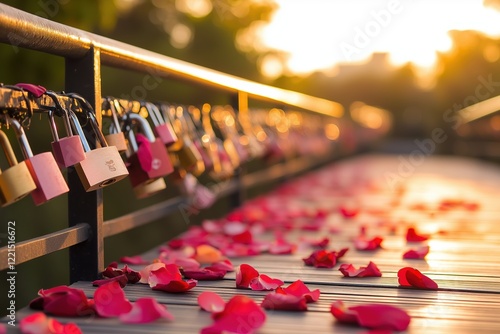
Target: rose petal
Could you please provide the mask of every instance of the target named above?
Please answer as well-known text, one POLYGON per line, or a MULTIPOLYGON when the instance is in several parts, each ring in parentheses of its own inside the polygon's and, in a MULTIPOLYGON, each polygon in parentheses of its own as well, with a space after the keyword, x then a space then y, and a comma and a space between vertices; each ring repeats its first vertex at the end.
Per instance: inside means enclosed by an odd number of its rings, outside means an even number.
POLYGON ((254 268, 251 266, 247 264, 242 264, 237 268, 236 273, 236 287, 239 288, 249 288, 251 281, 255 278, 259 276, 259 272, 254 268))
POLYGON ((381 247, 381 244, 383 240, 383 238, 379 237, 375 237, 371 239, 368 239, 361 235, 356 238, 354 242, 355 243, 355 247, 357 250, 364 251, 372 251, 376 250, 381 247))
POLYGON ((289 285, 288 287, 282 288, 277 289, 276 292, 281 293, 292 295, 299 297, 305 297, 307 303, 314 302, 318 300, 320 296, 320 290, 316 289, 312 291, 300 280, 297 280, 289 285))
POLYGON ((284 284, 284 282, 283 281, 278 279, 274 279, 264 274, 260 274, 259 276, 253 279, 250 283, 250 288, 255 291, 270 290, 274 290, 284 284))
POLYGON ((380 304, 369 304, 350 307, 346 309, 344 305, 341 301, 337 301, 331 304, 331 313, 339 322, 356 324, 362 327, 373 329, 385 329, 390 330, 403 331, 408 328, 411 318, 404 310, 393 306, 380 304))
POLYGON ((226 303, 225 302, 217 293, 209 291, 203 291, 198 297, 198 305, 204 310, 212 313, 217 312, 222 312, 224 309, 226 303))
POLYGON ((210 334, 228 332, 232 333, 245 334, 255 333, 264 323, 266 319, 266 315, 262 308, 258 305, 249 297, 241 295, 236 295, 229 300, 222 312, 213 314, 215 321, 211 326, 206 327, 201 330, 200 334, 210 334))
POLYGON ((136 300, 132 305, 132 309, 127 313, 121 314, 119 317, 120 321, 127 323, 147 323, 152 322, 156 320, 161 319, 173 320, 174 318, 172 314, 168 312, 166 306, 158 303, 154 298, 148 297, 144 297, 136 300))
POLYGON ((196 253, 194 257, 194 259, 200 263, 212 263, 217 262, 223 260, 223 256, 221 252, 217 249, 209 245, 201 245, 197 247, 196 248, 196 253))
POLYGON ((264 298, 261 305, 264 309, 273 310, 303 311, 307 310, 306 298, 301 296, 295 296, 290 294, 272 293, 268 293, 264 298))
POLYGON ((398 281, 400 286, 407 287, 412 287, 416 288, 425 289, 437 290, 438 288, 437 283, 416 269, 409 267, 404 267, 398 271, 398 281))
POLYGON ((120 262, 128 264, 138 265, 145 264, 149 264, 149 261, 148 261, 144 259, 139 255, 135 255, 137 256, 124 256, 120 258, 120 262))
POLYGON ((123 268, 117 268, 117 264, 115 263, 111 263, 102 273, 101 271, 101 276, 104 278, 110 278, 124 274, 126 275, 128 279, 128 283, 134 284, 140 281, 141 277, 140 273, 130 268, 126 265, 125 264, 123 268))
POLYGON ((429 239, 429 235, 424 235, 417 233, 416 229, 413 227, 409 227, 406 234, 406 238, 407 242, 420 242, 425 241, 429 239))
MULTIPOLYGON (((20 331, 25 334, 54 334, 52 333, 60 334, 81 334, 82 332, 80 328, 76 324, 72 323, 62 324, 55 319, 47 317, 43 312, 37 312, 28 316, 27 316, 20 321, 20 331)), ((5 332, 6 334, 6 327, 5 332)))
POLYGON ((153 290, 157 290, 162 291, 173 293, 180 293, 185 292, 192 289, 193 288, 197 285, 197 281, 193 279, 190 279, 186 281, 182 280, 176 281, 170 281, 170 282, 166 284, 158 283, 152 287, 153 290))
POLYGON ((144 284, 148 284, 149 276, 151 271, 154 271, 159 269, 166 266, 165 265, 165 264, 160 262, 156 262, 145 267, 140 271, 141 276, 141 280, 138 282, 144 284))
POLYGON ((115 281, 101 286, 96 289, 94 293, 94 298, 95 308, 99 316, 104 317, 117 317, 122 314, 130 312, 132 308, 132 304, 126 299, 125 294, 119 283, 115 281))
POLYGON ((351 264, 343 264, 339 267, 339 271, 341 271, 345 278, 346 277, 360 277, 358 278, 367 277, 380 277, 383 275, 382 274, 376 265, 376 264, 371 261, 370 261, 368 265, 365 267, 361 267, 357 269, 351 264))
POLYGON ((203 269, 195 270, 191 270, 189 271, 183 270, 182 273, 185 278, 194 279, 203 281, 212 280, 222 280, 226 274, 226 271, 222 270, 214 270, 207 268, 201 268, 203 269))
POLYGON ((337 261, 337 257, 335 252, 332 252, 324 250, 316 250, 307 258, 303 258, 303 260, 306 265, 313 266, 317 268, 332 268, 336 265, 337 261))
POLYGON ((31 301, 29 306, 34 309, 42 310, 49 314, 60 316, 72 317, 77 316, 85 316, 94 313, 91 303, 87 298, 83 290, 73 288, 66 286, 58 286, 53 288, 44 290, 42 289, 38 291, 39 297, 31 301))
POLYGON ((116 281, 119 283, 122 288, 126 286, 128 282, 128 279, 126 275, 124 274, 110 278, 107 278, 99 280, 94 280, 92 283, 93 286, 100 286, 111 282, 116 281))
POLYGON ((192 280, 184 281, 180 272, 178 268, 175 264, 168 264, 156 270, 151 271, 149 277, 148 281, 150 286, 153 290, 158 290, 177 293, 178 292, 184 292, 189 290, 196 286, 197 282, 196 280, 192 280))
POLYGON ((359 208, 352 206, 344 205, 340 207, 339 210, 343 217, 350 219, 351 218, 355 217, 359 212, 359 208))
POLYGON ((404 253, 403 255, 403 259, 424 259, 429 252, 430 248, 429 246, 423 246, 416 249, 411 249, 404 253))
POLYGON ((207 269, 209 268, 213 270, 217 269, 218 270, 225 270, 226 272, 230 272, 234 271, 234 268, 232 262, 228 259, 224 259, 226 260, 219 261, 211 264, 207 269))

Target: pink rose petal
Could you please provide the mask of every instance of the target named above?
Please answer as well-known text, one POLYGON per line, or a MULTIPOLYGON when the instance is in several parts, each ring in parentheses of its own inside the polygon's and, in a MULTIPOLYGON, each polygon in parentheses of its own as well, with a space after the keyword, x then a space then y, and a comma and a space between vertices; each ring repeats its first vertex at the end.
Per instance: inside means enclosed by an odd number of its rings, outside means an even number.
POLYGON ((354 324, 356 324, 362 327, 373 329, 381 329, 403 331, 408 328, 411 318, 405 311, 399 308, 388 305, 378 304, 372 304, 360 305, 347 308, 343 305, 342 301, 337 301, 333 303, 332 302, 330 311, 335 318, 340 322, 354 324))
POLYGON ((259 276, 253 279, 250 283, 250 288, 255 291, 270 290, 274 290, 284 284, 284 282, 283 281, 278 279, 274 279, 264 274, 260 274, 259 276))
POLYGON ((198 305, 204 310, 208 312, 213 313, 215 312, 218 313, 223 311, 225 307, 225 302, 217 293, 209 291, 203 291, 198 297, 198 305))
POLYGON ((58 286, 53 288, 44 290, 42 289, 38 291, 39 297, 31 301, 29 305, 32 309, 42 310, 49 314, 66 317, 84 316, 89 315, 94 313, 92 304, 87 298, 83 290, 73 288, 66 286, 58 286))
POLYGON ((165 265, 165 264, 160 262, 156 262, 146 266, 140 272, 141 276, 141 280, 138 282, 144 284, 148 284, 149 276, 151 271, 154 271, 159 269, 166 266, 165 265))
POLYGON ((403 259, 424 259, 429 252, 430 248, 429 246, 423 246, 416 249, 411 249, 407 251, 403 254, 403 259))
POLYGON ((132 304, 126 299, 125 294, 119 283, 115 281, 101 286, 96 289, 94 293, 94 298, 95 308, 99 316, 104 317, 117 317, 122 314, 130 312, 132 308, 132 304))
POLYGON ((358 278, 367 277, 380 277, 383 275, 382 274, 376 265, 371 260, 368 265, 365 267, 361 267, 357 269, 351 264, 343 264, 339 267, 339 271, 341 271, 345 278, 346 277, 360 277, 358 278))
POLYGON ((259 276, 259 272, 254 268, 251 266, 247 264, 242 264, 237 268, 236 273, 236 287, 239 288, 249 288, 251 283, 253 279, 259 276))
POLYGON ((158 303, 154 298, 148 297, 144 297, 138 299, 133 303, 130 311, 119 316, 120 321, 126 323, 147 323, 155 321, 159 319, 173 320, 174 318, 172 314, 168 312, 166 306, 158 303))
POLYGON ((249 297, 241 295, 236 295, 229 300, 222 312, 213 314, 214 322, 211 326, 206 327, 201 330, 201 334, 229 333, 246 334, 255 333, 264 323, 266 319, 266 315, 262 308, 258 305, 249 297))
POLYGON ((47 317, 43 312, 37 312, 27 316, 20 321, 20 329, 21 333, 28 334, 81 334, 82 332, 80 328, 76 324, 72 323, 62 324, 55 319, 47 317))
POLYGON ((135 255, 137 256, 124 256, 120 258, 120 262, 123 263, 135 265, 148 264, 150 262, 144 259, 139 255, 135 255))
POLYGON ((401 287, 410 287, 422 289, 438 290, 438 284, 415 268, 408 267, 404 267, 398 271, 398 281, 401 287))
POLYGON ((378 249, 381 248, 381 244, 383 240, 383 238, 379 237, 375 237, 371 239, 369 239, 362 235, 361 235, 356 238, 354 242, 355 246, 356 249, 362 251, 373 251, 378 249))
POLYGON ((429 235, 427 235, 419 234, 414 227, 409 227, 406 234, 406 238, 407 242, 420 242, 425 241, 429 239, 429 235))
POLYGON ((300 296, 300 297, 289 294, 274 293, 270 293, 265 296, 263 301, 262 301, 261 305, 264 309, 273 310, 303 311, 307 311, 307 305, 305 297, 300 296))
POLYGON ((234 268, 232 262, 228 259, 224 259, 226 260, 219 261, 211 264, 207 269, 209 268, 213 270, 225 270, 226 272, 230 272, 234 271, 234 268))
POLYGON ((192 279, 185 281, 182 278, 182 276, 178 268, 175 264, 169 264, 164 267, 155 270, 150 272, 149 279, 149 283, 150 287, 154 290, 158 290, 175 293, 188 291, 193 288, 197 285, 197 281, 192 279))
POLYGON ((222 270, 214 270, 206 268, 202 268, 202 269, 186 271, 187 270, 183 270, 182 273, 185 278, 193 279, 201 281, 216 280, 222 280, 226 274, 226 271, 222 270))

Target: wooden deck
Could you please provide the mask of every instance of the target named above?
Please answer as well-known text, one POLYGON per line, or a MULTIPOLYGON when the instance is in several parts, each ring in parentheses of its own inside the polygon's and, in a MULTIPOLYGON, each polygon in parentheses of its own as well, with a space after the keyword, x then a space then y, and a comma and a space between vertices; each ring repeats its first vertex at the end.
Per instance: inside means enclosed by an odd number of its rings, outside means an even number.
MULTIPOLYGON (((351 248, 341 261, 359 266, 374 261, 383 273, 382 278, 343 279, 337 265, 334 269, 318 269, 304 266, 302 259, 311 253, 310 249, 299 251, 292 255, 264 255, 231 259, 235 265, 247 262, 261 272, 289 283, 301 278, 310 289, 320 288, 321 292, 319 302, 308 304, 308 312, 267 311, 267 322, 257 333, 368 333, 365 329, 338 324, 328 310, 334 300, 343 300, 348 306, 363 303, 382 303, 396 305, 408 311, 412 318, 408 333, 500 333, 500 166, 462 158, 444 157, 428 157, 420 166, 412 166, 406 156, 405 162, 396 156, 369 155, 342 161, 318 171, 325 179, 325 183, 336 183, 341 190, 328 194, 312 187, 310 196, 299 197, 292 205, 310 208, 333 207, 347 203, 356 203, 362 209, 354 219, 346 219, 339 214, 330 214, 327 227, 317 232, 295 231, 286 236, 291 240, 300 236, 327 236, 331 239, 329 249, 351 248), (425 260, 402 260, 402 253, 410 247, 403 236, 411 224, 423 233, 431 233, 430 252, 425 260), (399 269, 407 266, 417 268, 440 284, 437 291, 398 288, 397 273, 399 269), (384 238, 383 249, 373 252, 355 251, 352 238, 358 234, 361 225, 365 225, 368 235, 379 235, 384 238), (476 211, 459 206, 444 210, 437 207, 443 200, 461 200, 480 205, 476 211), (400 182, 394 187, 388 187, 388 179, 400 182), (339 233, 330 233, 332 227, 337 228, 339 233)), ((146 285, 129 285, 125 287, 126 296, 132 301, 144 296, 153 296, 166 305, 175 318, 173 322, 160 322, 144 325, 123 325, 113 319, 82 318, 58 319, 64 322, 69 320, 77 323, 85 333, 198 333, 200 329, 211 324, 210 314, 200 310, 197 304, 197 296, 203 291, 216 291, 226 300, 236 294, 245 294, 260 302, 267 292, 235 289, 235 273, 228 273, 223 281, 200 281, 195 289, 183 294, 170 294, 152 290, 146 285)), ((88 282, 77 282, 73 286, 84 290, 90 298, 95 288, 88 282)), ((156 248, 144 255, 153 260, 158 254, 156 248)), ((18 320, 31 311, 24 309, 18 312, 18 320)))

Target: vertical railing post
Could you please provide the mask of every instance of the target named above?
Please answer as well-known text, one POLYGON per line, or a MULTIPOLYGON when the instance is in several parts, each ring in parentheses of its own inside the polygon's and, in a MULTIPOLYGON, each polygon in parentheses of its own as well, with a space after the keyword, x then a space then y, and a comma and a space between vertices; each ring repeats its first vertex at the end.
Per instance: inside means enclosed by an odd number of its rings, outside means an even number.
MULTIPOLYGON (((244 201, 245 195, 245 191, 242 180, 244 173, 245 168, 240 161, 240 166, 235 170, 234 175, 234 179, 237 185, 236 190, 230 197, 230 204, 231 208, 236 208, 242 205, 244 201)), ((248 100, 247 93, 239 91, 235 94, 231 95, 230 102, 235 114, 237 118, 240 111, 240 108, 244 108, 246 111, 248 104, 248 100)))
MULTIPOLYGON (((70 279, 72 283, 79 280, 94 280, 99 272, 104 269, 104 246, 102 229, 103 223, 103 195, 101 190, 89 192, 85 191, 74 168, 68 168, 68 182, 70 190, 68 197, 68 215, 69 225, 73 226, 80 223, 85 223, 89 225, 89 239, 83 243, 70 247, 70 279)), ((95 110, 98 123, 101 124, 101 83, 100 50, 92 47, 83 58, 73 59, 66 58, 65 65, 65 92, 77 93, 87 100, 95 110)), ((83 130, 91 131, 90 123, 83 130)), ((95 143, 88 142, 91 147, 95 147, 95 143)))

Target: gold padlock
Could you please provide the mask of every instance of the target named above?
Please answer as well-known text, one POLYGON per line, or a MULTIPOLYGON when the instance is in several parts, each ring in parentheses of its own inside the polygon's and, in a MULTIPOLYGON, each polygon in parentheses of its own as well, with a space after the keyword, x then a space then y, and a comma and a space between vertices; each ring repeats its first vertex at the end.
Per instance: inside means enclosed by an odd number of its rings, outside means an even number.
POLYGON ((15 202, 26 196, 36 189, 35 183, 24 160, 23 162, 18 163, 7 136, 4 132, 0 130, 0 142, 10 167, 4 171, 0 171, 0 206, 3 207, 15 202))

